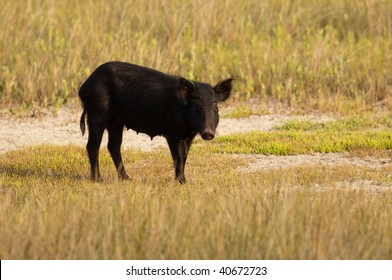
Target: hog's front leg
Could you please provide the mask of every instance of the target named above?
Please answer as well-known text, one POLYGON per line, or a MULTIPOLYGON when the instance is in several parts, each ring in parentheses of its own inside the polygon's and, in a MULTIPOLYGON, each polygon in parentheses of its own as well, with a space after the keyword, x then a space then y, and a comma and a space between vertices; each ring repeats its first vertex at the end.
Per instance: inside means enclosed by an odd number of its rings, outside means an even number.
POLYGON ((170 149, 174 164, 175 172, 176 179, 183 185, 186 181, 184 173, 185 161, 185 160, 187 156, 188 148, 185 148, 185 144, 184 140, 180 139, 175 139, 168 138, 167 140, 170 149))

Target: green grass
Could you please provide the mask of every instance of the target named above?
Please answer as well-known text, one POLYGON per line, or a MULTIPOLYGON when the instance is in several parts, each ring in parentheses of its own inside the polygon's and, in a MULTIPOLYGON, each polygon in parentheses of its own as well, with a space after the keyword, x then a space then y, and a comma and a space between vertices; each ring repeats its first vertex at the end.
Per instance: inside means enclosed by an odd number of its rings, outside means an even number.
POLYGON ((351 2, 335 0, 257 1, 211 1, 122 1, 116 0, 105 3, 97 3, 93 1, 48 1, 44 0, 4 1, 0 2, 0 43, 0 105, 2 110, 16 114, 29 114, 43 107, 57 107, 71 103, 77 103, 77 92, 80 85, 99 64, 111 60, 123 60, 155 68, 162 71, 212 83, 233 75, 236 79, 232 101, 243 101, 256 100, 263 104, 272 103, 300 111, 318 110, 344 113, 381 107, 392 108, 392 79, 389 71, 392 67, 392 31, 391 23, 392 1, 359 1, 351 2))
POLYGON ((223 114, 223 117, 232 118, 243 118, 248 117, 252 115, 264 115, 268 114, 268 110, 265 105, 259 104, 255 105, 251 105, 244 103, 240 103, 233 107, 234 108, 229 108, 227 113, 223 114))
POLYGON ((312 153, 316 152, 321 153, 342 152, 358 149, 374 149, 379 150, 392 149, 392 133, 383 131, 381 132, 349 132, 345 133, 335 132, 305 132, 307 133, 289 131, 285 132, 275 132, 271 133, 265 132, 253 132, 242 134, 237 134, 221 137, 215 141, 215 145, 207 148, 215 152, 229 153, 285 155, 312 153))
POLYGON ((229 113, 225 115, 225 117, 232 118, 241 118, 248 117, 255 114, 254 110, 250 109, 249 106, 236 106, 234 109, 230 110, 230 112, 229 113))
POLYGON ((215 140, 213 145, 204 148, 214 152, 227 153, 258 154, 290 155, 294 154, 342 152, 362 149, 385 150, 392 149, 392 118, 390 114, 386 114, 378 117, 374 115, 364 116, 356 116, 344 118, 340 120, 322 123, 314 123, 310 121, 304 121, 296 120, 290 121, 270 132, 254 131, 254 132, 234 134, 220 137, 215 140))
POLYGON ((165 150, 147 153, 128 150, 124 152, 124 161, 129 174, 134 178, 129 181, 118 181, 110 157, 106 151, 101 152, 103 183, 93 183, 88 180, 88 160, 83 148, 75 147, 38 146, 10 152, 0 157, 0 259, 390 259, 392 255, 391 191, 383 188, 392 183, 391 166, 375 170, 354 166, 332 167, 309 166, 242 174, 237 168, 247 163, 226 155, 206 153, 197 148, 191 152, 187 169, 188 183, 184 187, 174 181, 169 152, 165 150), (362 189, 360 181, 369 180, 378 188, 376 192, 368 192, 366 188, 362 189), (356 191, 338 186, 342 182, 352 182, 356 187, 356 191))

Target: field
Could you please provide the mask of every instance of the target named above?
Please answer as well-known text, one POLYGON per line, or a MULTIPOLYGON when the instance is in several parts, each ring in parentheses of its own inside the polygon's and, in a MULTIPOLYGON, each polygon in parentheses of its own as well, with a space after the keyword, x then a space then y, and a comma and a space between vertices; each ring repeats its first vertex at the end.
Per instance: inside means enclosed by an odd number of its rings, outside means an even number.
POLYGON ((62 108, 79 109, 78 88, 95 67, 108 60, 123 60, 152 67, 162 71, 212 83, 230 76, 235 77, 235 89, 228 105, 224 106, 223 119, 245 120, 254 115, 282 114, 296 116, 267 130, 225 134, 208 143, 198 139, 191 150, 186 168, 187 183, 184 187, 175 182, 169 150, 164 147, 146 151, 130 148, 123 150, 125 166, 132 180, 118 181, 111 158, 105 148, 101 149, 102 184, 88 181, 89 169, 85 148, 81 145, 32 144, 26 147, 0 152, 0 259, 392 259, 392 15, 392 1, 297 0, 293 1, 163 1, 0 1, 0 40, 0 116, 11 125, 18 126, 26 117, 40 118, 49 111, 55 113, 62 108), (307 114, 322 114, 330 117, 326 122, 300 118, 307 114))
POLYGON ((392 79, 390 73, 392 66, 392 18, 392 2, 383 0, 357 1, 322 0, 268 1, 249 0, 245 1, 224 0, 190 1, 161 0, 155 1, 128 1, 114 0, 109 3, 101 1, 51 1, 47 0, 11 1, 0 0, 0 25, 7 28, 0 28, 0 104, 10 114, 38 114, 41 107, 56 107, 75 102, 78 88, 95 67, 106 61, 121 60, 140 64, 166 72, 213 83, 229 76, 236 77, 236 89, 231 101, 248 101, 253 98, 264 104, 270 103, 282 105, 296 111, 317 110, 337 112, 367 110, 374 106, 391 108, 392 79))

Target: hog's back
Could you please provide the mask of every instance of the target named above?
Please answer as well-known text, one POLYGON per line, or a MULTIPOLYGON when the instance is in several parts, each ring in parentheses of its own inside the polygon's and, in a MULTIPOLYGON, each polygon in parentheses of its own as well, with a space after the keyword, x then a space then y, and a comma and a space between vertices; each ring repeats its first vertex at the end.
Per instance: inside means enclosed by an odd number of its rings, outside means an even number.
POLYGON ((104 82, 103 87, 107 89, 107 93, 109 96, 109 103, 110 111, 129 129, 148 134, 151 138, 157 135, 166 135, 175 121, 175 119, 180 119, 181 112, 176 95, 176 90, 178 83, 178 77, 165 74, 155 70, 131 64, 120 62, 111 62, 101 66, 103 69, 98 70, 97 77, 98 80, 104 82))

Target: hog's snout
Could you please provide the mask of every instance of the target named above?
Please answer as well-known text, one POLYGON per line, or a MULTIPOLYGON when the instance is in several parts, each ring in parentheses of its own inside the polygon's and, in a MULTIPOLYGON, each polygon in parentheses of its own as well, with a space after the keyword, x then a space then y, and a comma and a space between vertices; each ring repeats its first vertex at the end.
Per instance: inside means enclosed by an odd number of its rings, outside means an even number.
POLYGON ((206 131, 202 133, 201 136, 203 140, 211 140, 215 137, 214 133, 213 133, 209 131, 206 131))

